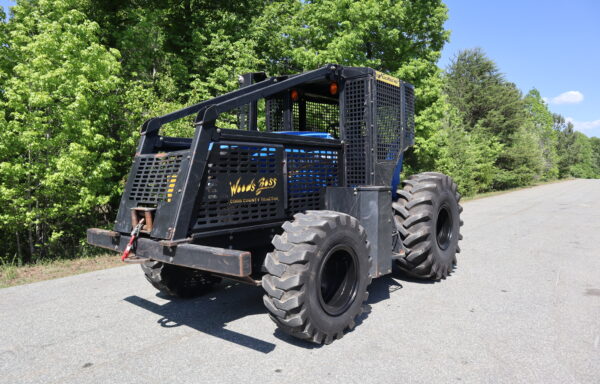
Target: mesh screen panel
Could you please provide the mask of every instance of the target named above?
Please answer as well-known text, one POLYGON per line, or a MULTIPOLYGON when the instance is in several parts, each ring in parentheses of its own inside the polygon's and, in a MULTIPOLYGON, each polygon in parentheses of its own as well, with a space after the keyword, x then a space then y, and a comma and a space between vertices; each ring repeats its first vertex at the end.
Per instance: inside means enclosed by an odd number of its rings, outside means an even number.
POLYGON ((345 82, 344 99, 345 106, 344 117, 344 126, 343 139, 346 143, 346 178, 348 186, 357 186, 367 184, 366 165, 366 144, 367 137, 366 116, 366 97, 367 83, 368 79, 364 78, 345 82))
POLYGON ((273 132, 282 131, 286 130, 284 127, 284 103, 282 97, 272 97, 274 98, 267 99, 265 105, 266 124, 267 130, 273 132))
POLYGON ((326 132, 330 133, 334 137, 339 137, 339 104, 333 104, 321 103, 307 100, 303 101, 305 105, 305 116, 304 127, 301 127, 301 119, 300 114, 302 101, 296 102, 293 103, 293 112, 292 116, 293 130, 298 131, 303 130, 307 131, 326 132))
POLYGON ((405 149, 414 143, 414 89, 409 86, 404 86, 405 104, 404 141, 404 145, 405 149))
POLYGON ((234 225, 269 220, 277 217, 277 207, 280 202, 276 201, 267 201, 231 204, 229 196, 221 196, 218 192, 220 183, 227 187, 230 181, 242 175, 257 174, 273 174, 280 165, 276 158, 281 158, 281 148, 264 145, 248 145, 218 144, 213 147, 209 158, 206 187, 198 213, 196 227, 234 225))
POLYGON ((156 204, 162 201, 169 200, 172 196, 173 190, 177 177, 183 156, 189 151, 181 151, 179 152, 172 152, 167 155, 162 156, 150 155, 142 155, 136 156, 134 161, 135 173, 131 188, 129 192, 128 198, 138 203, 149 204, 156 204))
POLYGON ((236 175, 240 174, 275 173, 277 164, 276 159, 277 148, 264 145, 257 145, 245 144, 241 145, 225 144, 216 144, 211 151, 208 165, 209 171, 209 179, 218 174, 229 174, 236 175))
POLYGON ((402 100, 401 88, 381 81, 377 81, 376 86, 377 93, 376 95, 377 143, 377 161, 396 161, 399 154, 401 142, 401 98, 402 100))
POLYGON ((295 147, 296 148, 286 148, 288 176, 288 210, 293 214, 304 210, 319 209, 320 203, 321 195, 325 187, 339 185, 338 175, 339 153, 337 150, 331 150, 315 149, 295 147))
POLYGON ((249 109, 250 109, 249 105, 245 105, 243 106, 242 106, 237 109, 238 113, 237 119, 238 121, 238 129, 244 130, 248 130, 249 126, 249 109))
POLYGON ((197 227, 205 227, 209 226, 214 227, 237 224, 245 224, 272 219, 277 217, 277 206, 280 202, 243 203, 231 205, 228 200, 216 200, 203 202, 198 212, 197 227))
POLYGON ((268 131, 285 131, 289 130, 296 131, 302 131, 327 132, 336 138, 339 137, 339 105, 309 100, 301 100, 292 103, 291 123, 291 127, 285 127, 284 122, 284 101, 282 97, 274 97, 266 101, 266 123, 268 131), (301 116, 303 108, 301 107, 304 103, 304 116, 301 116))
POLYGON ((285 213, 289 215, 306 210, 321 208, 321 198, 326 186, 339 186, 339 150, 319 149, 297 145, 285 148, 262 145, 240 145, 220 144, 212 149, 208 169, 208 177, 195 228, 217 227, 266 221, 280 219, 282 201, 265 201, 231 204, 230 197, 219 193, 219 184, 226 183, 242 175, 265 173, 271 175, 281 168, 281 152, 284 151, 287 159, 287 191, 288 207, 285 213))

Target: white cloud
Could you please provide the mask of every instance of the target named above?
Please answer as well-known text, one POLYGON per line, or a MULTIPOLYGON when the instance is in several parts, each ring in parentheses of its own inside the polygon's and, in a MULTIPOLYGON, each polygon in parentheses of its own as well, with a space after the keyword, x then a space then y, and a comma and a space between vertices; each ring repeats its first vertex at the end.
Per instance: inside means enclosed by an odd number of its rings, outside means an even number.
POLYGON ((546 98, 550 104, 576 104, 581 102, 584 100, 584 96, 581 92, 577 91, 567 91, 555 97, 548 99, 546 98))
POLYGON ((570 117, 567 117, 565 120, 572 123, 575 129, 575 130, 580 131, 590 130, 596 128, 600 128, 600 119, 591 121, 577 121, 570 117))

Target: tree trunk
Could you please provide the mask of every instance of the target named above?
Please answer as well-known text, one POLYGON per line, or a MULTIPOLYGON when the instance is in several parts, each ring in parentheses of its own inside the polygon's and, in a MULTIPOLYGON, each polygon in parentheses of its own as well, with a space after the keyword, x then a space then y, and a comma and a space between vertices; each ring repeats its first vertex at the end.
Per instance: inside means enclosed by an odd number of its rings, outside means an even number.
MULTIPOLYGON (((29 248, 29 253, 24 255, 23 264, 28 264, 32 259, 35 251, 34 240, 31 225, 27 224, 27 228, 29 248)), ((28 186, 27 193, 28 203, 28 207, 31 212, 32 206, 31 201, 32 191, 31 172, 28 172, 28 186)), ((29 167, 31 168, 32 164, 31 155, 31 151, 29 148, 28 153, 29 167)))
POLYGON ((16 238, 17 252, 18 261, 19 265, 23 264, 23 257, 21 249, 21 245, 20 236, 18 231, 15 231, 16 238))
POLYGON ((27 264, 27 263, 31 262, 33 256, 35 251, 34 238, 31 226, 28 226, 28 233, 29 253, 24 255, 23 264, 27 264))

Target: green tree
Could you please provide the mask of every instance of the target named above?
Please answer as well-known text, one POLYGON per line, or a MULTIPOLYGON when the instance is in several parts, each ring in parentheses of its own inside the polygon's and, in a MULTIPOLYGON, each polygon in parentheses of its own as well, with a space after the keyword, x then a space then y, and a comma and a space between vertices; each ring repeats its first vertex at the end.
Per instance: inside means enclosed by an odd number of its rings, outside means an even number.
POLYGON ((492 185, 497 189, 503 189, 528 184, 541 177, 544 159, 539 140, 533 132, 535 125, 528 118, 526 106, 520 92, 513 83, 508 82, 500 72, 496 65, 480 48, 459 51, 446 71, 445 82, 445 90, 450 104, 456 108, 465 124, 465 129, 496 139, 501 144, 503 149, 496 159, 497 174, 492 185))
MULTIPOLYGON (((442 83, 436 62, 449 33, 442 26, 447 17, 447 9, 440 0, 424 2, 398 1, 319 0, 315 1, 284 0, 267 2, 254 0, 215 3, 206 1, 165 1, 151 0, 142 4, 128 1, 113 4, 97 0, 90 0, 82 9, 101 25, 103 42, 123 52, 124 78, 136 80, 134 87, 151 88, 156 96, 148 97, 165 106, 179 106, 224 93, 237 87, 237 75, 249 71, 264 70, 272 75, 309 70, 328 63, 371 66, 410 81, 416 86, 416 124, 417 134, 415 150, 408 162, 415 168, 432 165, 434 148, 430 139, 438 128, 444 111, 440 98, 442 83)), ((172 134, 188 132, 189 127, 176 124, 165 131, 172 134)), ((149 105, 144 109, 147 115, 157 110, 149 105)), ((145 103, 140 100, 133 103, 139 106, 145 103)))
POLYGON ((559 176, 562 178, 569 177, 590 178, 599 177, 596 171, 598 155, 597 148, 597 138, 589 138, 581 132, 575 131, 572 122, 568 121, 562 116, 554 113, 553 117, 555 133, 557 131, 558 141, 557 150, 559 159, 558 162, 559 176))
POLYGON ((575 133, 573 124, 571 122, 567 122, 563 116, 558 114, 553 114, 553 126, 558 138, 557 148, 559 177, 562 178, 572 176, 570 170, 572 165, 574 165, 577 161, 577 155, 574 150, 575 146, 575 133))
POLYGON ((498 170, 494 180, 494 188, 499 190, 528 185, 539 180, 542 172, 543 164, 543 159, 542 152, 538 144, 540 140, 529 124, 521 127, 509 138, 508 144, 501 156, 502 165, 498 170))
POLYGON ((58 251, 75 251, 84 235, 85 227, 89 224, 108 221, 119 190, 119 182, 132 140, 119 123, 119 102, 117 92, 121 85, 118 51, 105 49, 98 41, 98 25, 86 19, 85 14, 75 10, 77 2, 66 0, 40 0, 36 2, 19 1, 13 9, 14 14, 8 25, 9 37, 6 47, 17 60, 11 70, 11 77, 3 83, 4 98, 0 109, 4 111, 3 127, 0 131, 0 224, 3 235, 10 234, 13 241, 8 242, 2 252, 9 255, 18 254, 23 261, 39 258, 58 251))
POLYGON ((2 86, 8 77, 8 72, 10 68, 10 52, 8 44, 8 30, 6 21, 6 15, 2 6, 0 6, 0 98, 4 96, 3 86, 2 86))
POLYGON ((436 133, 434 142, 438 149, 434 169, 452 177, 458 185, 461 194, 468 196, 490 189, 496 175, 495 162, 503 146, 494 138, 487 135, 478 129, 467 131, 457 110, 449 105, 443 128, 436 133))
MULTIPOLYGON (((2 102, 6 97, 5 85, 7 80, 11 77, 12 69, 16 60, 14 53, 10 48, 9 40, 10 36, 9 25, 6 20, 6 15, 3 8, 0 5, 0 102, 2 102)), ((3 121, 4 111, 0 108, 0 123, 3 121)))
POLYGON ((593 177, 596 178, 600 178, 600 138, 596 137, 592 137, 591 136, 590 141, 592 152, 592 161, 593 177))
POLYGON ((570 165, 569 170, 569 174, 574 177, 583 178, 591 178, 595 177, 594 166, 593 161, 594 157, 591 140, 587 136, 580 132, 574 132, 574 141, 571 149, 574 160, 573 164, 570 165))
POLYGON ((293 72, 314 68, 327 63, 336 63, 344 65, 363 65, 394 73, 407 64, 418 59, 429 60, 432 53, 439 53, 448 37, 448 32, 443 29, 443 24, 447 18, 447 10, 441 1, 415 2, 410 1, 372 0, 363 1, 351 0, 317 0, 313 1, 278 1, 268 4, 252 28, 254 34, 264 46, 274 68, 278 72, 293 72))
MULTIPOLYGON (((111 2, 89 0, 82 3, 81 10, 100 24, 101 42, 122 52, 122 76, 125 80, 126 96, 123 101, 127 123, 131 128, 138 127, 146 118, 167 113, 193 103, 230 91, 238 86, 237 76, 243 73, 264 69, 263 63, 256 58, 256 44, 248 35, 253 16, 259 12, 264 2, 255 0, 215 2, 209 1, 151 0, 140 3, 131 1, 111 2)), ((163 133, 170 135, 190 136, 194 130, 189 120, 173 122, 163 128, 163 133)))
MULTIPOLYGON (((250 27, 254 16, 258 14, 264 6, 264 2, 255 0, 231 1, 218 2, 202 0, 150 0, 142 2, 131 1, 109 2, 98 0, 83 1, 80 9, 101 26, 101 38, 103 43, 122 52, 123 76, 126 80, 133 80, 152 88, 162 100, 186 102, 185 96, 193 89, 198 91, 198 85, 194 88, 191 84, 194 79, 217 78, 216 82, 210 84, 222 93, 230 88, 223 88, 225 82, 236 78, 239 73, 233 73, 238 59, 237 54, 241 48, 245 53, 254 49, 252 40, 248 39, 250 27), (215 71, 224 72, 223 66, 235 67, 226 73, 226 77, 215 76, 215 71)), ((209 96, 215 96, 217 91, 213 89, 209 96)), ((259 69, 257 64, 252 70, 259 69)))
POLYGON ((389 73, 412 83, 416 88, 416 135, 414 152, 410 153, 407 160, 409 171, 433 166, 435 150, 432 137, 440 127, 444 109, 441 97, 442 83, 436 63, 449 34, 442 26, 447 18, 447 8, 440 0, 423 2, 382 0, 330 0, 298 1, 289 0, 269 2, 251 27, 251 38, 257 42, 258 57, 267 64, 266 69, 272 73, 286 73, 312 69, 327 63, 338 63, 344 65, 369 66, 389 73))
MULTIPOLYGON (((146 119, 237 88, 237 74, 259 70, 277 74, 308 70, 329 62, 351 65, 367 65, 412 82, 417 89, 417 144, 409 159, 409 169, 432 168, 437 150, 434 137, 440 127, 446 106, 441 98, 442 80, 436 63, 449 33, 442 27, 448 13, 441 0, 426 1, 290 0, 268 1, 250 0, 217 2, 204 0, 160 0, 108 2, 97 0, 20 0, 9 23, 0 22, 0 166, 0 237, 11 245, 4 250, 5 255, 20 254, 23 260, 76 251, 83 240, 85 226, 106 224, 112 219, 140 125, 146 119)), ((189 134, 190 126, 182 122, 166 127, 164 132, 171 134, 189 134)))
POLYGON ((481 48, 460 51, 455 57, 446 72, 445 90, 448 95, 449 102, 458 109, 465 123, 467 130, 479 125, 491 134, 496 136, 504 142, 508 142, 510 137, 523 125, 526 115, 520 92, 513 83, 506 81, 496 64, 486 56, 481 48))
POLYGON ((557 135, 557 132, 553 129, 554 123, 552 114, 549 110, 547 105, 543 100, 538 90, 534 88, 525 96, 525 106, 529 119, 532 124, 533 131, 537 137, 539 147, 542 153, 543 158, 542 173, 542 179, 547 180, 557 179, 558 175, 557 135))

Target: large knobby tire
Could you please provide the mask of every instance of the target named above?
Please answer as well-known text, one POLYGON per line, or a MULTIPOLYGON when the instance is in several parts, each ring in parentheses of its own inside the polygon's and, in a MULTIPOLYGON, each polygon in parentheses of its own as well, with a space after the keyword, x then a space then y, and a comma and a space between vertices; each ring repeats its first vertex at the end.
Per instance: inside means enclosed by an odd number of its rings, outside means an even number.
POLYGON ((444 278, 450 274, 456 262, 456 253, 461 252, 458 243, 462 238, 460 232, 462 207, 458 204, 461 197, 457 190, 457 186, 449 176, 439 173, 427 172, 411 176, 403 182, 404 188, 397 191, 397 196, 392 205, 394 210, 396 227, 401 241, 406 251, 405 256, 397 260, 397 264, 402 270, 415 277, 438 280, 444 278))
POLYGON ((173 265, 156 261, 145 261, 141 266, 146 278, 156 289, 169 296, 183 298, 190 298, 199 296, 210 290, 212 286, 220 281, 221 279, 199 270, 173 265))
POLYGON ((268 272, 262 279, 262 285, 265 291, 264 302, 273 320, 281 330, 293 336, 319 344, 329 344, 335 339, 341 338, 346 330, 354 328, 356 317, 364 311, 368 294, 367 289, 371 281, 369 274, 371 263, 366 232, 356 219, 348 215, 332 211, 309 211, 294 215, 294 221, 283 224, 283 233, 274 237, 272 242, 276 249, 265 257, 265 266, 268 272))

